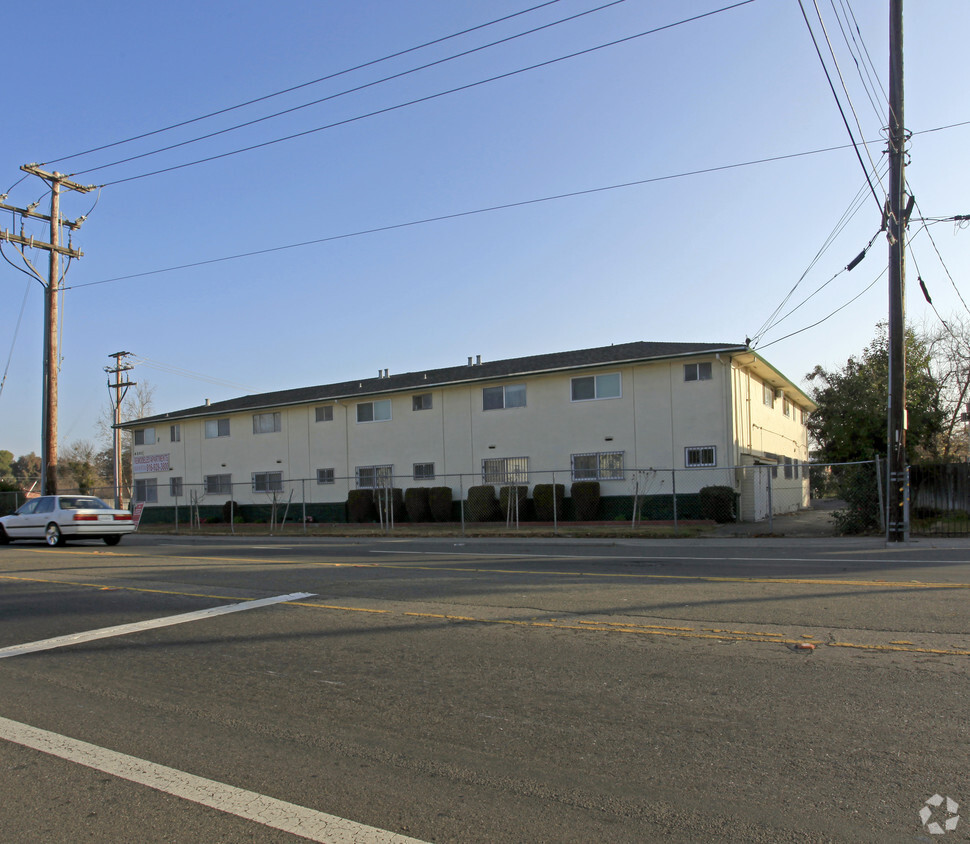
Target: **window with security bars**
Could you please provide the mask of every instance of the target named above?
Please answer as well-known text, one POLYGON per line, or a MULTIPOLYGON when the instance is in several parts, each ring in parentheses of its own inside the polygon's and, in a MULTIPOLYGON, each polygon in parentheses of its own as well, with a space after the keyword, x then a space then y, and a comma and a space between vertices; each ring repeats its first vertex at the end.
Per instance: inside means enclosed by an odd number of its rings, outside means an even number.
POLYGON ((368 488, 385 488, 391 486, 393 477, 393 465, 382 465, 380 466, 364 466, 356 467, 356 480, 357 488, 365 489, 368 488))
POLYGON ((689 447, 685 448, 685 467, 690 468, 713 467, 717 465, 716 460, 716 446, 705 446, 703 447, 689 447))
POLYGON ((620 480, 624 478, 623 464, 624 452, 610 452, 575 454, 571 455, 572 481, 588 480, 620 480))
POLYGON ((260 434, 276 432, 281 431, 281 412, 268 412, 268 413, 253 414, 253 434, 260 434))
POLYGON ((413 464, 413 471, 412 475, 414 480, 433 480, 435 477, 434 462, 428 462, 426 463, 417 463, 413 464))
POLYGON ((256 472, 252 474, 252 484, 254 492, 281 492, 283 488, 282 477, 282 472, 256 472))
POLYGON ((496 484, 500 485, 515 484, 528 484, 528 457, 514 457, 512 458, 488 458, 482 460, 482 478, 484 484, 496 484))
POLYGON ((204 492, 207 494, 231 494, 232 489, 231 474, 214 474, 204 476, 204 492))
POLYGON ((335 470, 332 468, 325 468, 323 469, 317 469, 317 484, 335 484, 335 470))

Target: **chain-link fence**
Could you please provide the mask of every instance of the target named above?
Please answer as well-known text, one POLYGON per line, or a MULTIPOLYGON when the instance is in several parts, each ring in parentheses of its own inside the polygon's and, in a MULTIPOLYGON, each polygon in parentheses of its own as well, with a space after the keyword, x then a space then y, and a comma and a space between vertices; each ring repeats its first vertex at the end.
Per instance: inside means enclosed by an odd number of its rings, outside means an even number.
POLYGON ((970 463, 951 463, 948 464, 910 466, 911 533, 923 535, 962 536, 970 535, 970 463))
MULTIPOLYGON (((209 475, 203 483, 188 484, 179 479, 137 478, 123 498, 123 507, 143 502, 142 524, 166 527, 181 532, 201 531, 204 525, 223 525, 233 532, 242 524, 271 532, 307 532, 320 526, 353 524, 389 532, 419 526, 429 531, 463 532, 467 529, 518 529, 527 524, 556 532, 582 525, 602 531, 662 526, 677 533, 688 526, 733 523, 759 526, 766 534, 774 531, 774 519, 828 502, 833 511, 835 534, 877 534, 885 530, 883 510, 885 475, 877 461, 843 464, 815 464, 775 461, 726 468, 668 469, 624 469, 606 464, 555 471, 533 471, 507 460, 500 466, 485 465, 481 473, 428 476, 394 474, 391 467, 368 467, 344 478, 322 469, 316 478, 283 479, 281 473, 255 473, 248 482, 232 482, 229 475, 209 475)), ((912 533, 970 533, 970 472, 964 463, 940 467, 912 467, 912 533)), ((27 497, 22 492, 0 492, 0 514, 14 511, 27 497)), ((113 488, 98 488, 84 491, 113 502, 113 488)))

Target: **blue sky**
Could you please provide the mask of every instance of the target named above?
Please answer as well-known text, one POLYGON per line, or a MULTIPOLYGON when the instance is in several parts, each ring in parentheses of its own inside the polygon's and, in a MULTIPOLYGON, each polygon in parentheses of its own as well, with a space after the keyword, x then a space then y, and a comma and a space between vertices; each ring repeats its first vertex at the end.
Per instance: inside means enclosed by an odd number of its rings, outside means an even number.
MULTIPOLYGON (((112 352, 130 350, 141 360, 131 378, 155 385, 155 413, 257 392, 463 363, 470 354, 489 360, 641 340, 737 343, 755 336, 800 279, 849 207, 859 208, 799 285, 784 312, 813 293, 857 255, 879 228, 879 209, 852 148, 656 181, 663 177, 847 145, 849 139, 796 0, 765 0, 484 84, 475 83, 731 5, 725 0, 628 0, 561 25, 197 143, 102 169, 91 169, 316 100, 604 5, 596 0, 562 0, 490 27, 210 119, 77 158, 58 158, 152 131, 325 76, 536 6, 542 0, 419 0, 124 3, 47 3, 42 19, 29 3, 5 9, 7 82, 0 150, 0 192, 21 179, 20 164, 38 161, 103 190, 64 198, 64 215, 91 214, 74 241, 86 254, 69 269, 63 305, 60 443, 95 438, 95 420, 108 401, 104 369, 112 352), (333 128, 153 176, 130 178, 335 123, 333 128), (318 244, 161 273, 155 270, 325 238, 318 244), (517 203, 529 204, 416 225, 403 224, 517 203)), ((967 0, 910 0, 905 11, 906 127, 914 132, 907 175, 924 216, 970 213, 969 126, 929 131, 970 120, 970 102, 958 93, 970 16, 967 0)), ((840 276, 758 341, 765 357, 797 382, 817 364, 832 368, 862 350, 887 312, 887 243, 880 235, 862 265, 840 276)), ((42 293, 39 283, 0 262, 3 320, 0 364, 9 370, 0 400, 0 449, 40 452, 42 293)), ((960 300, 970 264, 970 233, 945 222, 929 229, 947 268, 915 223, 906 297, 910 323, 939 324, 919 293, 916 265, 943 317, 968 313, 960 300)), ((877 142, 886 120, 884 103, 871 104, 832 10, 851 11, 883 87, 888 88, 888 1, 817 0, 863 131, 848 113, 855 137, 877 142)), ((44 183, 30 176, 11 189, 8 204, 46 203, 44 183)), ((876 164, 884 159, 881 143, 868 147, 876 164)))

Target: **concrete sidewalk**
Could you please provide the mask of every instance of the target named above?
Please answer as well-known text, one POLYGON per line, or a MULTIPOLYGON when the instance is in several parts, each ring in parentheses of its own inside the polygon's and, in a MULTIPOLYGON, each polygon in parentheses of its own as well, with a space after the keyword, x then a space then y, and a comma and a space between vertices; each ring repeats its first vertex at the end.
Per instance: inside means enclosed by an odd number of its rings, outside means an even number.
POLYGON ((845 502, 837 499, 822 499, 813 501, 810 508, 790 513, 777 515, 759 522, 730 523, 718 525, 710 535, 724 537, 782 536, 787 537, 833 537, 838 535, 833 513, 845 507, 845 502))

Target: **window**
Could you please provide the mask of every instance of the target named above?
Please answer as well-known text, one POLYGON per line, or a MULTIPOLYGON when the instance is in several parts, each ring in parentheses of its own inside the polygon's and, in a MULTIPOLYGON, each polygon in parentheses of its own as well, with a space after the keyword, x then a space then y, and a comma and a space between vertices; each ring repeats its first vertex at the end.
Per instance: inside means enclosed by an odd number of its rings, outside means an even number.
POLYGON ((134 483, 134 498, 136 502, 153 503, 157 503, 157 479, 136 479, 134 483))
POLYGON ((253 414, 253 434, 260 434, 278 432, 281 430, 281 412, 268 412, 268 413, 253 414))
POLYGON ((705 446, 703 447, 689 447, 685 448, 685 465, 687 468, 710 467, 716 466, 716 446, 705 446))
POLYGON ((317 469, 317 484, 335 484, 335 470, 332 468, 317 469))
POLYGON ((521 484, 528 483, 528 457, 517 457, 513 458, 498 458, 482 459, 482 476, 484 484, 521 484))
POLYGON ((222 419, 209 419, 205 421, 205 438, 211 438, 226 437, 230 436, 230 421, 227 417, 222 419))
POLYGON ((789 480, 793 479, 793 462, 791 458, 785 457, 784 460, 784 478, 789 480))
POLYGON ((763 397, 764 403, 768 408, 773 408, 774 404, 774 390, 770 384, 765 383, 763 389, 763 397))
POLYGON ((152 445, 156 443, 155 428, 146 428, 144 429, 138 429, 134 431, 134 445, 138 446, 143 445, 152 445))
POLYGON ((182 477, 171 477, 169 480, 169 493, 171 497, 176 498, 183 497, 183 481, 182 477))
POLYGON ((328 422, 333 420, 333 406, 328 405, 328 406, 315 407, 315 422, 328 422))
POLYGON ((428 410, 432 409, 432 393, 424 393, 422 394, 414 395, 412 398, 412 410, 415 411, 428 410))
POLYGON ((624 451, 612 452, 577 454, 571 455, 572 481, 589 480, 620 480, 624 479, 623 464, 624 451))
POLYGON ((283 490, 282 477, 282 472, 254 472, 252 475, 252 486, 254 492, 279 492, 283 490))
POLYGON ((791 418, 793 414, 792 410, 792 405, 786 396, 783 400, 783 410, 784 416, 791 418))
POLYGON ((684 365, 684 381, 699 381, 712 379, 712 364, 709 362, 690 363, 684 365))
POLYGON ((809 416, 808 411, 801 409, 800 414, 801 424, 806 425, 808 420, 809 416))
POLYGON ((617 398, 621 397, 621 378, 619 373, 612 373, 600 375, 575 378, 571 379, 571 401, 580 401, 617 398))
POLYGON ((389 487, 392 482, 393 465, 384 465, 382 466, 365 466, 356 468, 356 479, 358 488, 382 488, 389 487))
POLYGON ((231 474, 216 474, 214 475, 206 475, 204 478, 204 492, 207 494, 227 494, 231 495, 232 491, 231 474))
POLYGON ((180 424, 175 424, 170 426, 170 442, 180 442, 181 437, 180 434, 180 424))
POLYGON ((521 384, 483 388, 483 410, 503 409, 526 406, 526 385, 521 384))
POLYGON ((413 464, 413 480, 431 480, 435 479, 434 462, 428 463, 417 463, 413 464))
POLYGON ((391 403, 389 399, 375 401, 357 404, 357 422, 361 423, 365 422, 386 421, 391 419, 391 403))
POLYGON ((765 452, 765 457, 775 462, 771 466, 771 474, 772 478, 778 478, 778 464, 782 462, 782 457, 776 453, 765 452))

